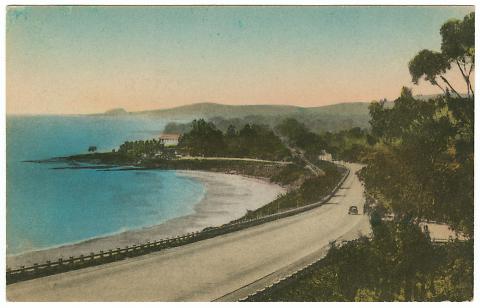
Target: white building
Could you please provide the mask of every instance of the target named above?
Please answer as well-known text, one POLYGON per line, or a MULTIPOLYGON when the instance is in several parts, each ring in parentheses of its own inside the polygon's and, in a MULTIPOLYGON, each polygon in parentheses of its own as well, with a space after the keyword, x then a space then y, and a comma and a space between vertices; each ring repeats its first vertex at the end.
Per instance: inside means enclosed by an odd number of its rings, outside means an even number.
POLYGON ((327 151, 322 150, 322 152, 318 157, 320 160, 331 161, 333 160, 331 154, 326 152, 327 151))
POLYGON ((159 140, 160 138, 160 142, 161 142, 166 146, 174 146, 178 145, 178 143, 180 135, 178 134, 161 134, 159 140))

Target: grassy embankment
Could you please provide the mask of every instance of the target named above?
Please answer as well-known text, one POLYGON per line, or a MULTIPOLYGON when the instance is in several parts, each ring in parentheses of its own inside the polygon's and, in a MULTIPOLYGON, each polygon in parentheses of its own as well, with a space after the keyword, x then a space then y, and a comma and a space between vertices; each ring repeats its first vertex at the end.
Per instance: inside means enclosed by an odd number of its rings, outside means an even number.
MULTIPOLYGON (((326 173, 323 175, 310 177, 305 179, 301 185, 297 189, 291 190, 275 199, 275 200, 256 210, 249 212, 243 217, 247 219, 260 217, 280 212, 310 204, 320 200, 322 198, 331 192, 341 179, 342 174, 334 164, 327 162, 320 162, 319 167, 326 173)), ((288 183, 296 178, 296 171, 287 167, 278 174, 270 179, 273 181, 281 184, 288 183)))

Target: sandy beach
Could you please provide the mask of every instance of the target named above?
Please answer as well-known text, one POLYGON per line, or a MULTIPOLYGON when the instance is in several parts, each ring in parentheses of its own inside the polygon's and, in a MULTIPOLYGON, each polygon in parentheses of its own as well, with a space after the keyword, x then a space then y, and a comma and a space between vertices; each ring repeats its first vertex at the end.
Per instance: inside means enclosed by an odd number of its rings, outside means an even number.
POLYGON ((200 171, 177 171, 178 175, 192 178, 201 181, 205 186, 205 196, 194 208, 195 212, 191 215, 175 218, 158 225, 137 230, 132 230, 109 236, 92 239, 69 245, 12 256, 7 256, 7 267, 14 268, 23 265, 28 266, 34 263, 43 263, 48 260, 52 261, 61 258, 67 258, 71 256, 87 255, 91 252, 96 252, 151 241, 201 230, 207 227, 220 225, 243 216, 247 210, 252 210, 260 207, 275 199, 280 194, 287 190, 278 185, 270 183, 265 180, 242 176, 200 171))

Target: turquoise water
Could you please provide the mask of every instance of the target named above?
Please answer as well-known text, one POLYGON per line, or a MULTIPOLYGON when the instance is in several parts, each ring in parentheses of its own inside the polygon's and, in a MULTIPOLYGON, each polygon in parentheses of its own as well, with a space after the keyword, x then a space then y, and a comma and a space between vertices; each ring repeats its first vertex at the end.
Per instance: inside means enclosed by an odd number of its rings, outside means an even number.
POLYGON ((95 237, 158 224, 172 218, 187 215, 193 212, 193 206, 203 197, 204 189, 202 184, 189 178, 179 176, 173 171, 123 171, 105 172, 88 169, 51 169, 62 165, 56 164, 43 164, 22 162, 26 160, 34 160, 87 152, 89 145, 95 145, 100 150, 111 150, 127 140, 154 138, 161 132, 166 122, 158 119, 135 117, 38 116, 7 116, 7 254, 14 254, 57 246, 80 241, 95 237))

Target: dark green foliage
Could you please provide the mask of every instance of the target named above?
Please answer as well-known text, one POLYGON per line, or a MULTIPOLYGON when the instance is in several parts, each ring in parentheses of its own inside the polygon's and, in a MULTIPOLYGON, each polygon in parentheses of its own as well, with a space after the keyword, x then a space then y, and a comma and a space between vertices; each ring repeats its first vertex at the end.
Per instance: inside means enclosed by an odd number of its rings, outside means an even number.
MULTIPOLYGON (((370 194, 384 206, 400 217, 416 217, 420 219, 431 219, 447 223, 457 231, 473 238, 473 198, 474 188, 473 184, 474 142, 474 106, 473 91, 470 84, 469 77, 474 67, 474 12, 459 20, 450 20, 443 25, 440 31, 442 38, 441 54, 426 60, 417 60, 424 53, 435 54, 429 51, 422 51, 412 61, 420 65, 428 65, 442 67, 456 65, 460 71, 467 85, 467 97, 453 96, 447 90, 445 96, 439 96, 426 100, 418 100, 413 97, 411 90, 404 88, 392 108, 387 108, 384 102, 374 102, 370 107, 372 134, 378 142, 374 153, 365 161, 369 164, 360 174, 370 194)), ((445 81, 451 90, 455 91, 441 74, 445 72, 431 72, 431 77, 423 70, 432 83, 437 76, 445 81)), ((412 78, 418 79, 419 74, 412 72, 412 78)))
POLYGON ((463 21, 454 19, 447 22, 441 27, 440 32, 442 37, 441 52, 450 60, 462 60, 466 57, 474 56, 475 41, 475 14, 472 12, 464 17, 463 21))
POLYGON ((167 134, 172 133, 183 134, 189 132, 192 128, 192 122, 186 123, 168 122, 170 123, 167 123, 163 131, 163 132, 167 134))
POLYGON ((151 157, 157 154, 164 154, 168 156, 172 154, 165 149, 164 145, 161 141, 156 139, 148 140, 127 141, 120 146, 117 152, 120 155, 124 155, 133 159, 134 158, 151 157))
POLYGON ((388 206, 396 215, 417 217, 421 219, 430 219, 448 223, 457 230, 473 236, 473 164, 474 160, 473 137, 473 99, 464 98, 440 97, 426 101, 417 101, 408 89, 404 89, 400 98, 396 100, 393 108, 386 108, 380 103, 374 103, 371 108, 372 120, 372 132, 379 141, 375 152, 366 161, 368 165, 360 174, 369 192, 388 206))
POLYGON ((226 142, 225 144, 223 133, 215 127, 213 123, 201 119, 192 121, 192 128, 189 132, 182 135, 179 141, 178 148, 193 156, 222 156, 225 152, 226 142))
POLYGON ((471 300, 473 296, 473 258, 472 241, 464 242, 453 242, 441 245, 433 245, 427 236, 420 231, 419 227, 410 221, 384 222, 380 221, 372 223, 374 234, 372 239, 362 238, 347 243, 340 247, 332 246, 325 258, 310 268, 309 271, 287 284, 267 290, 249 299, 253 301, 442 301, 446 300, 457 301, 471 300))
POLYGON ((192 121, 192 129, 187 133, 183 134, 179 142, 178 148, 182 152, 193 156, 228 157, 238 157, 271 160, 286 160, 290 158, 290 151, 283 145, 281 141, 267 126, 254 124, 247 124, 238 131, 233 125, 229 125, 225 134, 224 134, 211 122, 201 119, 192 121))
POLYGON ((305 152, 305 157, 313 161, 317 160, 318 156, 326 152, 332 154, 333 159, 353 162, 361 162, 364 158, 371 150, 371 146, 376 142, 366 129, 355 127, 348 130, 344 130, 334 133, 329 132, 318 134, 313 133, 303 124, 294 119, 288 118, 279 124, 276 129, 281 135, 288 139, 291 145, 301 149, 305 152))
POLYGON ((440 75, 444 74, 451 67, 446 57, 441 53, 428 50, 424 49, 417 54, 409 63, 409 70, 412 77, 412 81, 417 85, 419 80, 423 75, 426 81, 428 81, 434 85, 437 85, 436 78, 440 75))
POLYGON ((280 134, 288 139, 293 146, 300 148, 306 151, 307 155, 315 153, 319 153, 325 149, 326 143, 323 138, 319 135, 311 132, 304 124, 299 122, 295 119, 291 118, 287 118, 282 122, 275 128, 280 134))
POLYGON ((332 154, 333 159, 351 162, 363 162, 365 158, 372 150, 372 146, 376 142, 367 130, 356 127, 349 130, 346 130, 335 133, 326 133, 322 136, 326 143, 325 151, 332 154))
POLYGON ((234 125, 230 124, 227 129, 226 134, 227 137, 232 138, 236 136, 237 136, 237 131, 234 125))
POLYGON ((284 168, 276 175, 270 178, 271 181, 283 185, 291 184, 292 183, 303 177, 306 172, 307 172, 303 165, 301 166, 297 164, 292 164, 288 165, 284 168))
POLYGON ((466 84, 467 97, 473 96, 473 89, 471 83, 470 77, 474 69, 475 39, 474 29, 475 27, 475 14, 472 12, 464 17, 463 21, 454 19, 445 22, 439 31, 442 37, 441 52, 431 51, 426 49, 421 51, 410 61, 409 66, 410 73, 412 77, 412 81, 416 84, 423 75, 425 80, 439 87, 445 94, 449 94, 451 90, 457 97, 461 96, 447 79, 445 74, 452 66, 456 66, 460 72, 466 84), (440 83, 443 82, 443 88, 440 83))
POLYGON ((326 172, 326 176, 319 176, 307 179, 301 186, 298 192, 301 196, 303 201, 303 205, 312 203, 318 201, 322 197, 328 194, 335 186, 339 181, 342 175, 337 171, 333 172, 326 172))
POLYGON ((178 159, 174 160, 154 159, 149 159, 142 162, 141 166, 147 168, 181 170, 198 170, 246 175, 265 178, 275 177, 285 169, 289 165, 282 165, 271 163, 253 161, 231 160, 215 160, 211 159, 207 160, 197 159, 178 159))

